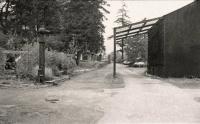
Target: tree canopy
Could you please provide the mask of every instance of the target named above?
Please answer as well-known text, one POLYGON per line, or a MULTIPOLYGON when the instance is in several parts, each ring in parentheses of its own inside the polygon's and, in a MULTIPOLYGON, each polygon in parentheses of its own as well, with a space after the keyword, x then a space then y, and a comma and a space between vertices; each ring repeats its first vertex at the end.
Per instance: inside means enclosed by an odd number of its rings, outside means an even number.
POLYGON ((136 62, 139 58, 142 61, 146 61, 147 59, 147 51, 148 41, 147 36, 143 35, 139 35, 133 38, 130 38, 126 40, 126 44, 127 44, 125 48, 126 53, 127 55, 128 61, 132 62, 136 62))
POLYGON ((10 33, 15 33, 19 34, 24 32, 22 31, 28 31, 32 33, 35 33, 41 25, 45 25, 48 28, 55 27, 53 28, 58 27, 59 21, 58 14, 57 14, 59 6, 58 7, 58 2, 55 0, 47 0, 49 1, 43 0, 6 0, 2 5, 0 14, 1 26, 4 32, 5 33, 12 32, 10 33))
POLYGON ((90 53, 94 53, 94 54, 105 50, 104 43, 104 39, 103 35, 104 31, 105 28, 103 24, 104 16, 104 12, 108 13, 108 12, 103 6, 107 3, 103 0, 95 0, 97 1, 89 0, 73 0, 67 3, 66 4, 64 10, 64 39, 67 50, 71 45, 72 44, 76 46, 76 50, 73 51, 76 53, 78 58, 80 54, 81 53, 89 51, 90 53))
POLYGON ((13 45, 14 46, 9 48, 11 48, 18 49, 26 43, 28 43, 35 42, 37 37, 38 37, 38 31, 40 27, 45 26, 47 29, 54 30, 58 29, 60 25, 59 16, 59 9, 58 2, 55 0, 47 0, 49 1, 43 0, 3 0, 5 1, 1 1, 0 14, 0 26, 3 33, 9 36, 10 36, 10 41, 9 39, 10 46, 13 45))
POLYGON ((108 11, 103 7, 108 4, 103 0, 42 0, 1 0, 0 11, 0 27, 4 34, 9 35, 16 38, 14 38, 13 42, 23 44, 29 41, 29 42, 38 37, 38 32, 39 28, 43 26, 49 30, 58 31, 61 33, 57 36, 50 39, 55 39, 54 42, 47 42, 48 46, 52 48, 57 50, 66 52, 73 48, 72 53, 75 54, 82 52, 88 51, 95 54, 105 50, 103 33, 105 28, 103 24, 104 17, 104 13, 108 13, 108 11), (59 47, 54 47, 57 43, 59 47))
POLYGON ((128 12, 126 4, 124 0, 122 0, 122 6, 118 11, 118 15, 116 21, 115 19, 115 23, 117 23, 121 26, 123 26, 127 25, 131 23, 130 18, 128 15, 128 12))
MULTIPOLYGON (((129 24, 132 22, 128 20, 130 19, 128 18, 130 18, 127 13, 128 13, 127 8, 127 7, 124 0, 122 0, 122 6, 118 11, 117 21, 116 19, 115 22, 116 23, 120 25, 120 26, 124 26, 129 24)), ((124 40, 120 40, 122 41, 118 41, 117 44, 121 49, 120 51, 122 52, 122 62, 124 58, 124 49, 125 43, 124 45, 124 40)))

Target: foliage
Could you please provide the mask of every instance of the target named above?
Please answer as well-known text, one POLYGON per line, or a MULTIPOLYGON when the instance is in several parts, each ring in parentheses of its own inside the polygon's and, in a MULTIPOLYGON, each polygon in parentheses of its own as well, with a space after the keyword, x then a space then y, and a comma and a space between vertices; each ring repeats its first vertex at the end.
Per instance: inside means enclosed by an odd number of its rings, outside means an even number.
POLYGON ((105 50, 103 33, 105 28, 103 24, 104 16, 104 12, 109 13, 103 6, 108 4, 103 0, 93 0, 95 1, 87 0, 26 0, 1 0, 2 2, 0 8, 0 27, 4 34, 9 34, 11 35, 9 43, 10 43, 9 49, 20 49, 24 44, 29 43, 37 42, 39 28, 43 26, 49 30, 56 32, 60 32, 61 34, 57 36, 52 36, 47 39, 47 45, 49 49, 60 51, 72 54, 76 54, 76 59, 79 60, 80 58, 80 54, 85 51, 88 51, 95 54, 101 52, 105 50))
POLYGON ((101 61, 103 62, 95 61, 81 61, 79 67, 84 68, 99 68, 103 67, 109 63, 105 61, 106 62, 101 61))
POLYGON ((48 27, 49 28, 53 26, 58 26, 58 16, 57 12, 58 8, 58 2, 55 0, 47 0, 49 1, 43 0, 7 0, 2 4, 4 5, 0 8, 1 10, 1 14, 0 18, 2 22, 1 21, 1 25, 3 28, 5 32, 6 28, 9 30, 13 30, 20 33, 24 33, 21 31, 28 29, 31 31, 35 31, 42 25, 44 25, 48 27))
MULTIPOLYGON (((118 14, 117 20, 115 20, 115 23, 119 24, 120 26, 124 26, 129 24, 132 22, 128 20, 131 18, 128 16, 128 14, 127 7, 125 3, 125 0, 122 0, 122 7, 119 9, 118 14)), ((120 52, 121 50, 122 55, 122 59, 124 59, 124 40, 120 40, 122 41, 118 41, 117 44, 121 49, 120 52)))
POLYGON ((115 19, 115 23, 117 23, 122 26, 123 26, 127 25, 131 23, 131 21, 129 21, 129 17, 130 18, 127 13, 128 13, 126 3, 125 5, 125 0, 122 0, 122 6, 118 11, 118 17, 116 21, 115 19))
MULTIPOLYGON (((35 79, 37 75, 37 71, 36 70, 38 66, 39 58, 39 44, 34 44, 32 45, 28 45, 24 46, 23 50, 28 51, 27 53, 23 54, 17 63, 17 75, 23 78, 27 78, 27 77, 31 79, 35 79)), ((73 71, 73 70, 76 65, 74 60, 70 55, 70 57, 63 53, 56 52, 54 51, 50 51, 46 50, 45 53, 46 53, 45 58, 46 72, 44 72, 48 75, 51 75, 51 71, 52 71, 53 75, 57 76, 61 70, 66 71, 64 72, 69 73, 69 71, 73 71)))
POLYGON ((65 46, 64 41, 63 43, 61 38, 62 36, 61 35, 57 35, 55 36, 49 36, 45 38, 46 47, 51 50, 62 51, 66 50, 65 49, 65 46))
POLYGON ((0 27, 4 34, 9 34, 16 38, 18 42, 16 43, 19 44, 23 44, 19 46, 15 46, 19 47, 30 41, 36 41, 36 37, 38 36, 38 31, 40 27, 45 26, 47 29, 52 30, 57 30, 60 28, 59 7, 58 2, 55 0, 47 0, 49 1, 43 0, 6 0, 0 4, 3 4, 0 8, 0 27))
POLYGON ((94 1, 88 0, 82 1, 84 0, 73 0, 65 4, 64 9, 64 36, 63 41, 64 39, 66 49, 70 49, 72 45, 75 50, 72 51, 77 54, 77 61, 79 61, 80 57, 80 53, 81 53, 85 51, 89 51, 93 53, 97 53, 102 51, 105 50, 104 43, 103 32, 104 34, 104 28, 103 21, 104 17, 103 12, 108 12, 103 6, 107 3, 103 0, 98 0, 94 1))
MULTIPOLYGON (((119 63, 123 62, 122 57, 122 55, 120 51, 117 51, 116 54, 116 62, 119 63)), ((114 60, 114 56, 113 52, 109 55, 112 61, 114 60)))
POLYGON ((4 50, 1 48, 0 49, 0 75, 4 74, 4 72, 6 61, 5 55, 2 51, 4 50))
POLYGON ((0 46, 3 48, 7 48, 7 44, 8 36, 4 34, 0 31, 0 46))
POLYGON ((58 73, 55 71, 60 70, 62 70, 67 74, 71 73, 76 65, 74 58, 73 60, 73 55, 62 53, 64 52, 57 52, 53 51, 49 52, 51 51, 46 51, 46 66, 48 67, 52 67, 54 71, 54 74, 58 73))
MULTIPOLYGON (((45 68, 45 79, 48 80, 53 79, 54 76, 52 68, 46 67, 45 68)), ((32 76, 32 77, 36 78, 38 75, 38 71, 39 67, 37 64, 32 70, 31 74, 32 76)))
POLYGON ((139 59, 143 61, 146 61, 147 59, 147 45, 148 47, 147 42, 148 44, 147 40, 148 40, 146 36, 144 35, 138 35, 137 37, 133 38, 126 39, 128 40, 126 41, 127 47, 125 49, 128 59, 128 61, 132 62, 136 62, 139 59))

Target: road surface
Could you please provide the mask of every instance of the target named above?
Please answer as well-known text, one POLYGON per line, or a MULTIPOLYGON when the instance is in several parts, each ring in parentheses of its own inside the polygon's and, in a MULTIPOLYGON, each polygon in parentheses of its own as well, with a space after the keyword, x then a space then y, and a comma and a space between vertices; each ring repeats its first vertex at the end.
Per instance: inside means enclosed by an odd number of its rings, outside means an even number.
POLYGON ((117 65, 118 72, 123 76, 124 82, 120 82, 114 83, 111 78, 112 70, 112 65, 109 65, 104 68, 86 73, 71 79, 70 81, 67 81, 62 85, 58 87, 34 89, 0 89, 0 124, 117 124, 152 123, 200 123, 200 100, 200 89, 181 89, 169 83, 165 80, 144 76, 144 69, 127 68, 126 66, 121 65, 117 65))
POLYGON ((105 111, 103 118, 101 118, 98 124, 122 124, 145 123, 181 123, 179 124, 186 123, 200 123, 200 104, 193 100, 199 96, 200 96, 199 90, 186 90, 180 89, 166 82, 161 79, 154 79, 144 76, 144 72, 140 69, 130 69, 123 67, 125 66, 118 65, 118 70, 123 75, 126 86, 123 90, 122 88, 117 95, 111 98, 107 99, 104 105, 105 111), (193 94, 198 91, 199 94, 193 94))

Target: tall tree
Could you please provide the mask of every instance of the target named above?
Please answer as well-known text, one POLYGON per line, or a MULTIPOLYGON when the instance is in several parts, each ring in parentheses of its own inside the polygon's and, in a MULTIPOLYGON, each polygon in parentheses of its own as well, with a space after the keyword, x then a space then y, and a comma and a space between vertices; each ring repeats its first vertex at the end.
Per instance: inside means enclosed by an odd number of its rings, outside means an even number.
MULTIPOLYGON (((124 26, 129 24, 132 22, 128 20, 130 19, 130 18, 127 13, 128 13, 127 8, 125 1, 126 0, 122 0, 122 7, 119 9, 117 19, 115 22, 116 23, 120 25, 120 26, 124 26)), ((121 50, 120 50, 122 53, 122 62, 124 58, 124 39, 123 39, 117 43, 121 48, 121 50)))
POLYGON ((104 28, 105 28, 102 22, 103 22, 104 16, 104 12, 108 12, 103 6, 107 4, 104 0, 94 0, 96 1, 90 0, 73 0, 67 3, 66 3, 64 15, 64 22, 65 32, 64 30, 65 42, 66 50, 68 50, 73 46, 74 50, 73 51, 76 56, 77 64, 79 64, 80 57, 81 53, 88 51, 91 53, 97 53, 105 49, 104 44, 104 36, 103 38, 104 28))
POLYGON ((12 36, 16 36, 17 38, 21 37, 21 42, 24 43, 28 41, 30 41, 36 37, 37 37, 38 30, 41 26, 45 26, 48 29, 55 29, 60 26, 59 25, 59 18, 58 14, 59 10, 58 2, 55 0, 47 0, 49 1, 43 0, 4 0, 0 9, 0 20, 2 29, 5 35, 6 34, 11 34, 12 36))

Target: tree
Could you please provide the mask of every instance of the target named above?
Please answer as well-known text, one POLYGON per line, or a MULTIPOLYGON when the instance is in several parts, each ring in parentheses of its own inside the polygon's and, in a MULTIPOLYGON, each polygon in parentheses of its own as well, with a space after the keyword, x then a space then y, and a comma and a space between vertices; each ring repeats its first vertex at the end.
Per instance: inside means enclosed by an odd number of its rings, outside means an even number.
POLYGON ((115 23, 117 23, 121 26, 129 25, 131 22, 132 21, 129 21, 130 18, 127 13, 128 13, 127 7, 125 1, 126 0, 122 0, 122 6, 118 11, 117 21, 116 19, 115 23))
POLYGON ((77 64, 81 53, 88 51, 95 54, 105 50, 103 33, 105 28, 103 24, 104 16, 104 12, 109 13, 103 6, 108 4, 103 0, 94 0, 96 1, 90 0, 3 0, 2 3, 2 8, 0 5, 0 24, 5 35, 10 33, 13 38, 12 43, 24 44, 31 41, 35 42, 38 36, 38 32, 39 28, 43 26, 48 29, 54 31, 58 30, 62 33, 57 37, 50 37, 56 41, 52 42, 47 42, 47 44, 50 49, 54 49, 67 52, 69 51, 73 54, 76 54, 77 58, 77 64), (60 46, 55 48, 55 45, 60 46))
MULTIPOLYGON (((120 15, 117 16, 117 20, 114 22, 117 23, 121 26, 129 25, 131 22, 129 20, 130 17, 129 17, 127 13, 128 13, 126 3, 125 5, 125 0, 122 0, 122 7, 123 8, 119 9, 118 14, 120 15)), ((122 53, 122 61, 124 58, 124 39, 122 39, 120 43, 120 41, 116 43, 121 47, 121 50, 120 50, 122 53)))
POLYGON ((127 45, 125 49, 128 59, 128 61, 132 62, 136 62, 139 58, 139 60, 146 61, 147 59, 147 50, 148 44, 147 46, 148 40, 146 35, 139 35, 137 36, 133 37, 135 38, 130 38, 126 40, 126 43, 127 45))
POLYGON ((6 0, 2 2, 2 6, 0 9, 0 17, 1 27, 3 31, 4 34, 9 34, 16 37, 16 39, 22 38, 21 39, 19 43, 23 44, 28 42, 31 41, 35 41, 35 40, 38 35, 38 31, 41 26, 45 26, 47 29, 52 30, 56 30, 61 27, 60 26, 59 9, 58 2, 55 0, 47 0, 49 1, 43 0, 6 0))
POLYGON ((107 4, 104 0, 94 0, 96 1, 90 0, 73 0, 69 2, 68 1, 65 5, 64 12, 64 37, 63 39, 65 43, 66 51, 68 51, 72 45, 74 49, 75 48, 73 51, 76 56, 77 64, 79 64, 80 57, 81 53, 87 52, 88 51, 91 53, 97 53, 105 49, 104 44, 104 39, 103 35, 105 27, 104 26, 102 22, 104 18, 104 12, 108 12, 103 6, 107 4))

